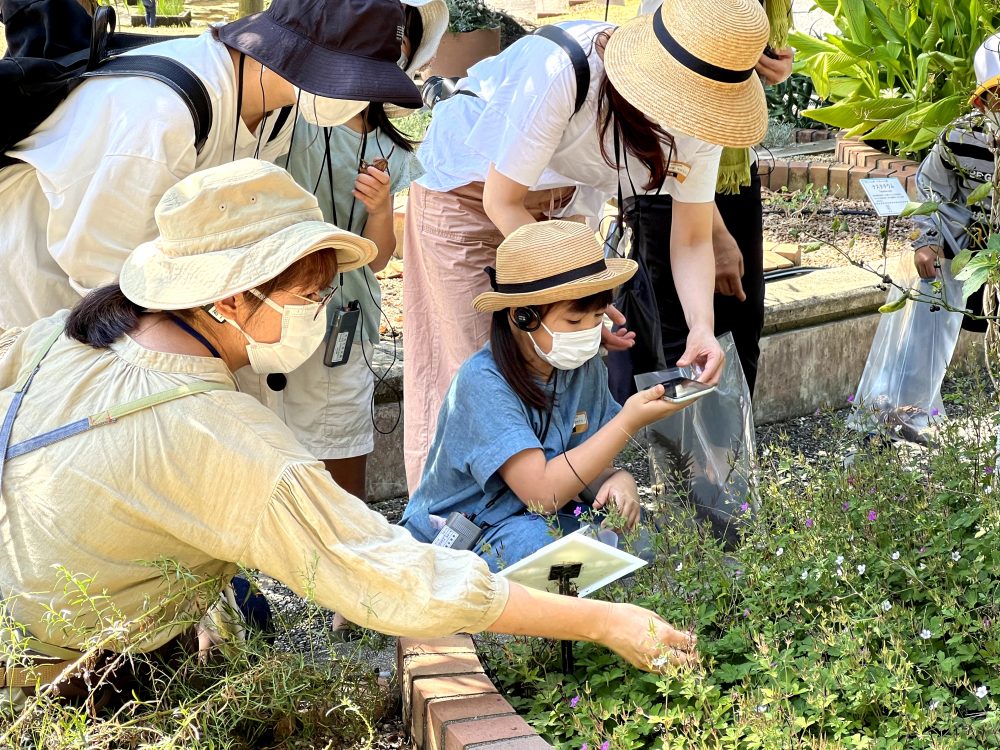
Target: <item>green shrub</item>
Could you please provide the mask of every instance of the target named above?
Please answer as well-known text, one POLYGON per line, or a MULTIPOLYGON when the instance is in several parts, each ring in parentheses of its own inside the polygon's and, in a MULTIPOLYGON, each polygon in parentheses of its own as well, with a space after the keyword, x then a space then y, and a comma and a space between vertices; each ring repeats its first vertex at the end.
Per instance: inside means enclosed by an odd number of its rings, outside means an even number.
POLYGON ((800 32, 790 34, 790 42, 797 50, 796 70, 810 75, 818 96, 832 104, 806 112, 808 117, 868 139, 890 141, 904 154, 919 154, 929 147, 940 130, 968 107, 968 98, 976 83, 972 63, 973 53, 998 24, 998 5, 992 0, 817 0, 814 5, 832 14, 842 35, 827 35, 822 40, 800 32))
MULTIPOLYGON (((924 465, 913 465, 894 450, 879 452, 845 469, 839 460, 809 461, 785 448, 769 448, 761 457, 759 514, 745 522, 742 546, 727 555, 707 533, 686 523, 666 527, 659 561, 639 572, 632 583, 607 595, 651 606, 677 627, 691 627, 698 633, 701 664, 692 670, 671 668, 661 675, 638 672, 601 647, 578 643, 576 673, 564 678, 560 673, 558 645, 531 639, 485 639, 488 662, 515 707, 557 748, 627 750, 659 748, 727 748, 771 750, 778 748, 898 748, 907 750, 999 747, 1000 737, 1000 503, 993 490, 995 396, 970 397, 979 416, 962 429, 952 422, 924 465)), ((827 436, 835 454, 846 445, 846 435, 827 436)))
POLYGON ((501 14, 493 10, 482 0, 446 0, 449 12, 449 24, 448 31, 453 32, 466 32, 484 28, 495 28, 501 25, 503 19, 501 14))

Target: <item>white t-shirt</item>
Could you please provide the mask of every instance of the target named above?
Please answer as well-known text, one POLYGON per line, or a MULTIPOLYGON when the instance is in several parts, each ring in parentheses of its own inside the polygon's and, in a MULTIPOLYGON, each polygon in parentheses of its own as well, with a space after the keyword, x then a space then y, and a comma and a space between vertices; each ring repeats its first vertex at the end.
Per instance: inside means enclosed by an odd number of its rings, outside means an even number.
MULTIPOLYGON (((491 162, 505 176, 534 189, 568 186, 578 186, 573 202, 562 214, 598 215, 604 201, 618 190, 618 170, 605 162, 600 147, 598 125, 598 91, 605 71, 594 42, 595 35, 614 26, 603 22, 577 21, 558 24, 580 43, 590 62, 590 87, 582 108, 574 115, 576 78, 572 62, 564 50, 550 40, 536 36, 526 36, 500 54, 474 65, 459 87, 475 92, 477 97, 456 95, 438 105, 426 138, 418 154, 426 173, 418 182, 426 188, 443 192, 486 178, 491 162)), ((680 202, 699 203, 713 201, 721 147, 670 130, 675 142, 671 163, 679 175, 668 177, 662 189, 680 202)), ((648 171, 630 155, 627 161, 632 183, 639 192, 648 178, 648 171)), ((622 189, 627 196, 633 192, 622 169, 622 189)), ((614 154, 610 128, 606 136, 608 154, 614 154)))
MULTIPOLYGON (((125 257, 138 245, 157 236, 153 209, 167 189, 193 172, 234 160, 254 155, 259 138, 237 119, 234 69, 228 48, 207 32, 197 37, 179 38, 143 48, 135 53, 163 55, 183 63, 204 82, 212 104, 212 127, 201 153, 195 152, 193 119, 182 99, 166 85, 150 78, 125 76, 92 79, 82 84, 29 136, 8 153, 34 168, 14 166, 0 172, 0 303, 0 324, 24 325, 75 303, 86 291, 116 280, 125 257)), ((258 129, 263 135, 259 157, 272 161, 286 152, 294 116, 270 144, 266 143, 276 117, 271 114, 258 129)))

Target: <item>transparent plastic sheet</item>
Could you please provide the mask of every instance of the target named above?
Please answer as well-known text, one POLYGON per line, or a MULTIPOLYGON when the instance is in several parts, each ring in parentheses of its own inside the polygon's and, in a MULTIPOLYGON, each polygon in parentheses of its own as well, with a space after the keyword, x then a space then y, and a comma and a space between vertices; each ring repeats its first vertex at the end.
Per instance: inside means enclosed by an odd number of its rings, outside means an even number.
MULTIPOLYGON (((909 255, 899 258, 897 271, 891 275, 899 286, 921 294, 918 300, 910 300, 899 310, 882 314, 862 376, 854 397, 854 405, 847 425, 858 431, 881 434, 889 438, 926 445, 929 428, 946 416, 940 390, 944 375, 954 353, 962 326, 963 313, 931 308, 945 302, 954 307, 963 307, 962 284, 951 276, 950 262, 943 262, 939 281, 920 279, 909 255)), ((887 306, 899 301, 904 293, 894 286, 887 297, 887 306)))
MULTIPOLYGON (((676 414, 652 424, 646 429, 651 473, 654 483, 663 488, 660 494, 663 499, 693 505, 697 518, 710 522, 715 536, 730 545, 738 541, 737 526, 739 519, 754 508, 755 437, 750 392, 730 333, 718 338, 727 360, 716 391, 701 397, 676 414)), ((671 368, 635 376, 636 386, 641 390, 678 375, 696 379, 698 374, 690 368, 671 368)))

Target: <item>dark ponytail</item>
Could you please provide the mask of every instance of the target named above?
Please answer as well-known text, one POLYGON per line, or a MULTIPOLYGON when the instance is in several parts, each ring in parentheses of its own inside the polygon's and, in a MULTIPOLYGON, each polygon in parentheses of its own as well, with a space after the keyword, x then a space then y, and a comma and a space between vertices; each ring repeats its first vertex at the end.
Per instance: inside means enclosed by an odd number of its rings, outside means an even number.
POLYGON ((122 336, 136 328, 144 309, 129 300, 122 292, 119 284, 112 284, 91 291, 71 311, 66 324, 66 333, 73 339, 96 348, 107 348, 122 336))

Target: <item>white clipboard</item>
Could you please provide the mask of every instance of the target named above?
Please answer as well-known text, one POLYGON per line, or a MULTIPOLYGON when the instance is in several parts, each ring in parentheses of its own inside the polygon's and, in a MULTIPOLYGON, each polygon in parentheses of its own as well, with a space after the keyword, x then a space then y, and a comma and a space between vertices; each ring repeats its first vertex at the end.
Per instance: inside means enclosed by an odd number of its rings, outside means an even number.
POLYGON ((549 580, 551 568, 555 565, 582 563, 580 575, 573 580, 580 597, 585 597, 618 579, 646 565, 647 561, 597 540, 590 536, 584 528, 558 539, 525 558, 499 571, 500 575, 527 587, 559 594, 557 580, 549 580))

